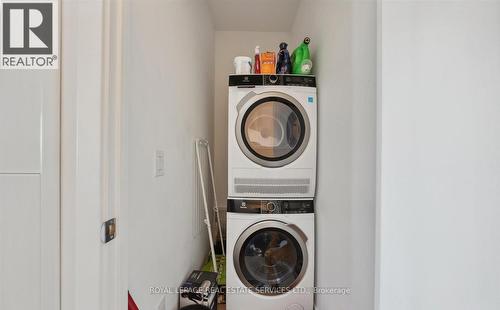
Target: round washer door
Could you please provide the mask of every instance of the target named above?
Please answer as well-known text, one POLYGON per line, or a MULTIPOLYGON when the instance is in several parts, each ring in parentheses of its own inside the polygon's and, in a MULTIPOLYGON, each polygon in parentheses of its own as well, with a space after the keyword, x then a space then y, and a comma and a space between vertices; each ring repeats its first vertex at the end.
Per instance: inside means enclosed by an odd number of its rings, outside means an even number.
POLYGON ((272 220, 259 222, 245 230, 236 242, 233 255, 235 269, 239 278, 245 286, 257 294, 266 295, 280 295, 288 292, 296 286, 302 279, 307 268, 308 256, 306 245, 307 239, 301 230, 294 225, 290 225, 279 221, 272 220))
POLYGON ((278 92, 266 92, 248 98, 241 102, 238 117, 236 124, 236 137, 241 150, 252 161, 262 166, 271 168, 284 166, 296 160, 303 152, 308 144, 310 132, 310 126, 308 116, 302 105, 294 98, 286 94, 278 92))

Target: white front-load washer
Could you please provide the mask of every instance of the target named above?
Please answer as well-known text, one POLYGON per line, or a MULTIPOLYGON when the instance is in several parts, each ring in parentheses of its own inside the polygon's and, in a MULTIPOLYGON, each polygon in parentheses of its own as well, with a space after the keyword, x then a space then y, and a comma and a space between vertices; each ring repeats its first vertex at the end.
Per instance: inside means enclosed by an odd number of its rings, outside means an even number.
POLYGON ((258 197, 313 198, 315 193, 317 133, 317 104, 316 81, 314 76, 285 75, 230 75, 229 80, 228 135, 228 194, 229 198, 246 197, 253 198, 258 197))
POLYGON ((228 203, 227 224, 226 306, 228 310, 313 310, 314 299, 314 205, 312 200, 269 200, 229 199, 228 203))

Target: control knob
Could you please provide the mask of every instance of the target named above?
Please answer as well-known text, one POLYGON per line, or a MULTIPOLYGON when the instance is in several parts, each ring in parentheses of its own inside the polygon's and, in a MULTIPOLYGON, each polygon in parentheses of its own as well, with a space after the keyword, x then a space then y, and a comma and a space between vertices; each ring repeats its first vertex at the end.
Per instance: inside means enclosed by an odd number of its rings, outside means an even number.
POLYGON ((269 202, 266 204, 266 208, 268 212, 273 213, 276 211, 277 211, 277 206, 275 202, 269 202))

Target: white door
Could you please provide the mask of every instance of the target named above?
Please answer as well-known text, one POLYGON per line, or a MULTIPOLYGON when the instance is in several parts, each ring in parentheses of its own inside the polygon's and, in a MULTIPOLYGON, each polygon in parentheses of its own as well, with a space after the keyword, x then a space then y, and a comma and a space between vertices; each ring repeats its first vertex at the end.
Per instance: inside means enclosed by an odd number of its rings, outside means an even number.
POLYGON ((0 70, 0 309, 58 310, 60 297, 60 265, 59 218, 60 214, 59 195, 59 108, 60 104, 59 87, 60 80, 58 70, 0 70))

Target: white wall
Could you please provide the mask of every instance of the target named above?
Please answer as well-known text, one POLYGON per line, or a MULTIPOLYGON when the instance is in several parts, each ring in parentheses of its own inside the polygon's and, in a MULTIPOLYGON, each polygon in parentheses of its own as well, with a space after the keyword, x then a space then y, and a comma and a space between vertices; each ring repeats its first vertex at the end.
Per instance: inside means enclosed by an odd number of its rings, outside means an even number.
MULTIPOLYGON (((200 234, 195 234, 194 222, 196 198, 193 194, 197 180, 194 176, 194 141, 196 137, 205 137, 212 141, 213 115, 213 94, 214 30, 206 2, 194 0, 187 1, 183 0, 127 0, 125 4, 124 27, 124 103, 127 109, 128 162, 127 166, 129 199, 128 204, 129 230, 127 234, 129 242, 129 288, 140 309, 156 310, 162 296, 149 294, 150 286, 178 287, 193 268, 199 268, 207 252, 208 238, 202 229, 200 234), (153 177, 154 150, 164 150, 166 158, 166 172, 164 177, 153 177)), ((178 296, 174 294, 166 296, 167 309, 176 309, 178 296)))
POLYGON ((288 32, 293 22, 297 8, 301 0, 253 0, 249 3, 248 0, 206 0, 209 2, 216 30, 219 31, 250 31, 273 32, 288 32))
POLYGON ((427 309, 464 310, 468 309, 495 310, 500 308, 500 232, 498 225, 500 218, 500 100, 500 3, 496 1, 439 1, 411 2, 383 1, 381 11, 381 56, 380 149, 379 253, 380 269, 380 310, 416 310, 427 309))
POLYGON ((247 56, 253 59, 255 46, 259 44, 261 52, 270 51, 278 51, 280 42, 286 42, 290 44, 290 47, 295 45, 290 40, 292 35, 288 32, 260 32, 238 31, 217 31, 215 35, 215 78, 214 85, 215 89, 214 98, 214 157, 216 172, 217 197, 220 205, 224 205, 227 198, 227 159, 228 123, 227 119, 228 91, 228 75, 234 73, 234 69, 233 60, 235 56, 247 56))
POLYGON ((316 209, 317 216, 316 245, 316 286, 321 287, 347 287, 353 291, 349 296, 331 295, 316 295, 316 305, 319 310, 336 309, 365 310, 374 308, 375 174, 376 102, 376 5, 374 1, 313 1, 303 0, 292 31, 294 45, 301 41, 306 35, 311 37, 311 45, 314 68, 318 84, 319 146, 316 209))

